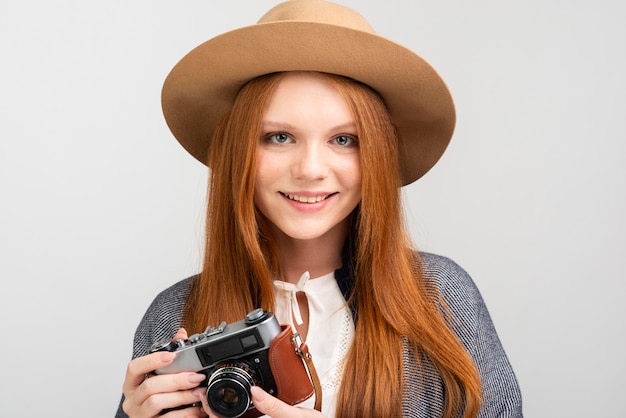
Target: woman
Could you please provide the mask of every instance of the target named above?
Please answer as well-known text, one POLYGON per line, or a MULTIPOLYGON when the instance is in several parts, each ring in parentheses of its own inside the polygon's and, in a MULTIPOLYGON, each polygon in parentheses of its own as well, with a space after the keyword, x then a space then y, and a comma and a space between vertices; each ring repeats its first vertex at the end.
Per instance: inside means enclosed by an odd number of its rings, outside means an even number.
POLYGON ((274 7, 257 24, 218 36, 195 48, 174 67, 163 87, 163 110, 170 129, 187 150, 211 169, 203 272, 164 291, 152 303, 137 330, 133 355, 124 384, 124 398, 117 416, 149 417, 215 416, 206 401, 205 374, 192 372, 152 375, 153 371, 173 363, 174 352, 148 353, 152 344, 164 338, 177 340, 224 321, 232 324, 257 307, 274 312, 280 322, 289 325, 305 339, 322 383, 321 412, 311 409, 315 397, 295 406, 289 405, 254 386, 250 391, 255 409, 274 418, 303 416, 370 417, 521 417, 520 389, 477 289, 465 272, 448 259, 415 251, 403 227, 400 187, 418 179, 434 165, 444 151, 454 129, 454 108, 446 86, 434 70, 416 54, 375 34, 363 18, 350 9, 320 0, 291 0, 274 7))

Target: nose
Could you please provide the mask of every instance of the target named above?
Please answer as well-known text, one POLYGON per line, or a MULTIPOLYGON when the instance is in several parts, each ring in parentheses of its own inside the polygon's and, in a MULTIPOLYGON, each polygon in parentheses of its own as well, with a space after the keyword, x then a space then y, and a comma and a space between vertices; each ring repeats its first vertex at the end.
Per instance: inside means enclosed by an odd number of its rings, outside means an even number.
POLYGON ((294 162, 292 166, 292 174, 295 178, 303 180, 316 180, 325 178, 328 174, 328 157, 325 152, 324 147, 317 141, 307 141, 300 146, 294 162))

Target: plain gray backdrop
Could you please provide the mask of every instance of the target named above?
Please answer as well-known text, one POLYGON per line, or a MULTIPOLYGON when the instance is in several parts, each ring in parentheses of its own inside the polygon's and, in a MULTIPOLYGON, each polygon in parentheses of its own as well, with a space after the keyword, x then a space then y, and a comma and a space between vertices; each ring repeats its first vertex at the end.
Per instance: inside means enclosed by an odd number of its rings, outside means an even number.
MULTIPOLYGON (((256 22, 276 1, 263 0, 197 1, 0 1, 0 315, 3 334, 0 352, 0 417, 112 417, 116 409, 137 323, 156 293, 200 269, 206 169, 184 151, 172 137, 160 112, 160 87, 170 68, 189 50, 218 33, 256 22)), ((438 165, 420 181, 403 189, 409 228, 419 248, 451 257, 471 274, 482 292, 520 382, 526 417, 622 417, 626 382, 625 283, 626 215, 626 3, 611 0, 443 1, 344 1, 340 2, 361 11, 379 33, 409 47, 431 62, 447 82, 457 105, 458 123, 453 141, 438 165)))

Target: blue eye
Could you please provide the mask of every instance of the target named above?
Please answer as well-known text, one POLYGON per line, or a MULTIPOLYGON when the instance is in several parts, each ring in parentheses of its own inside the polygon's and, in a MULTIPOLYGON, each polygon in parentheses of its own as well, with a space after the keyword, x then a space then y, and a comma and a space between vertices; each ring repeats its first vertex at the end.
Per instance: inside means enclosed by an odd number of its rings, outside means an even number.
POLYGON ((358 143, 357 139, 349 135, 340 135, 336 137, 332 140, 338 145, 344 147, 350 147, 358 145, 358 143))
POLYGON ((284 133, 275 133, 267 135, 268 142, 274 142, 272 143, 282 144, 286 143, 290 141, 290 138, 288 134, 284 133))

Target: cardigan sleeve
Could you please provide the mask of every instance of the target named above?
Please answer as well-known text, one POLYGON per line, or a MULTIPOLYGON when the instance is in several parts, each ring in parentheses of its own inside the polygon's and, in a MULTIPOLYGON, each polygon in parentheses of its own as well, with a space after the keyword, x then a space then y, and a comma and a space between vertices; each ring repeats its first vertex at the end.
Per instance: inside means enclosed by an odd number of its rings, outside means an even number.
MULTIPOLYGON (((182 315, 185 302, 189 291, 189 287, 193 277, 181 281, 164 290, 158 294, 148 308, 136 329, 134 337, 132 359, 148 354, 150 348, 154 342, 172 338, 178 330, 182 322, 182 315)), ((122 406, 124 399, 123 394, 114 418, 128 418, 127 414, 122 410, 122 406)))
POLYGON ((450 312, 452 328, 474 361, 480 374, 483 394, 483 402, 478 418, 518 418, 523 416, 522 409, 521 392, 514 372, 499 338, 485 303, 476 285, 466 271, 449 259, 431 254, 423 253, 422 258, 426 276, 433 279, 450 312))

